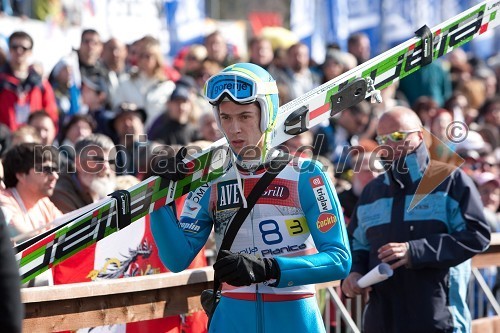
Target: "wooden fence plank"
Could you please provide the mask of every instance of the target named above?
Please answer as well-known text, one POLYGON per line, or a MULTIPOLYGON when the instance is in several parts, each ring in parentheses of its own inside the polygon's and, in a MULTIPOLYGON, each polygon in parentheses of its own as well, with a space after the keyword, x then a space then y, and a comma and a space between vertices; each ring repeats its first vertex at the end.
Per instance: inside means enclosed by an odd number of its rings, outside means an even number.
MULTIPOLYGON (((201 291, 212 287, 213 275, 212 267, 198 268, 177 273, 169 273, 121 279, 43 287, 25 288, 21 290, 21 296, 25 307, 26 315, 23 324, 23 332, 50 332, 138 321, 159 318, 202 310, 199 300, 201 291)), ((475 267, 495 266, 500 265, 500 233, 492 234, 492 239, 490 247, 485 253, 474 257, 472 262, 475 267)), ((473 321, 473 327, 480 329, 489 329, 493 326, 493 332, 498 332, 500 328, 500 319, 496 318, 473 321)), ((329 283, 317 285, 317 289, 333 286, 338 286, 338 280, 329 283)))

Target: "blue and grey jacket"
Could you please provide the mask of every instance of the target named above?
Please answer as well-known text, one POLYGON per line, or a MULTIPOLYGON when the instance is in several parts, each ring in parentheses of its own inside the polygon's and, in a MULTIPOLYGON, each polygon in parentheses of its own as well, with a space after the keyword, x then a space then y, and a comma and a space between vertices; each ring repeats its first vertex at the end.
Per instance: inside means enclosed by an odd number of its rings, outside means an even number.
POLYGON ((353 264, 351 272, 364 274, 380 263, 377 251, 380 247, 390 242, 408 242, 410 246, 410 262, 408 266, 397 268, 392 277, 381 283, 374 285, 365 311, 364 332, 470 332, 470 314, 466 302, 467 285, 470 277, 470 258, 476 254, 485 251, 489 245, 490 231, 484 217, 482 204, 478 193, 471 179, 461 170, 450 165, 434 161, 429 162, 425 145, 421 144, 419 148, 403 160, 394 162, 390 169, 368 184, 362 194, 348 228, 352 246, 353 264), (420 199, 416 205, 412 200, 420 199))

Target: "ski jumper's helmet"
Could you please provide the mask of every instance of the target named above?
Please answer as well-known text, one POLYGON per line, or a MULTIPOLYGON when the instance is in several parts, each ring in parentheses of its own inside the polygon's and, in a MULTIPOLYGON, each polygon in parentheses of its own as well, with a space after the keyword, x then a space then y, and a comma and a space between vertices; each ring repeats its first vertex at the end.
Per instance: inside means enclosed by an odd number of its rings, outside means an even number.
POLYGON ((227 67, 207 80, 204 89, 204 94, 206 98, 213 106, 214 116, 219 128, 224 135, 220 121, 219 112, 219 104, 226 99, 239 104, 250 104, 258 101, 261 112, 260 128, 264 136, 264 150, 262 156, 262 160, 264 160, 270 147, 269 146, 270 136, 274 128, 278 112, 279 104, 278 90, 276 82, 268 71, 257 65, 250 63, 237 63, 227 67))

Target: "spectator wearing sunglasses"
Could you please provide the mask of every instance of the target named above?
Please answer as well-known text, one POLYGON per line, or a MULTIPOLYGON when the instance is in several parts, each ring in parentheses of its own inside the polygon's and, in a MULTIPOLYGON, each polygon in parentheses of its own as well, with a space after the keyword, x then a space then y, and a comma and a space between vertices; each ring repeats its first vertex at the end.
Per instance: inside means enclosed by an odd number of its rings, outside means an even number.
POLYGON ((152 123, 164 110, 167 102, 171 94, 175 87, 175 83, 166 76, 164 70, 164 61, 159 41, 151 36, 145 36, 139 41, 140 52, 138 56, 136 71, 131 72, 129 78, 121 81, 115 92, 113 99, 113 107, 117 107, 123 103, 132 103, 145 110, 147 115, 146 129, 149 129, 152 123))
POLYGON ((63 171, 57 184, 53 195, 51 199, 58 208, 64 213, 70 212, 95 202, 103 198, 108 194, 114 191, 115 186, 114 153, 114 144, 110 138, 102 134, 92 134, 87 137, 78 141, 75 145, 75 161, 74 159, 75 172, 69 171, 63 171))
POLYGON ((452 165, 429 159, 421 130, 422 124, 416 113, 405 107, 396 107, 382 114, 377 129, 377 139, 386 163, 386 171, 368 184, 363 191, 348 227, 353 255, 353 263, 351 272, 342 285, 343 292, 348 297, 369 293, 369 305, 365 310, 363 332, 471 332, 471 317, 466 301, 466 294, 471 268, 471 257, 486 250, 490 241, 490 229, 485 219, 479 194, 472 180, 460 169, 452 165), (387 280, 363 289, 356 284, 359 278, 381 263, 388 263, 394 271, 393 276, 387 280), (429 189, 424 192, 419 191, 424 187, 429 189))
POLYGON ((5 189, 0 194, 0 204, 6 220, 11 238, 14 243, 19 243, 28 239, 45 230, 44 227, 62 214, 48 198, 53 194, 58 178, 58 160, 57 151, 51 147, 42 147, 34 143, 22 143, 8 150, 3 160, 5 189))
POLYGON ((40 74, 36 72, 30 64, 29 60, 32 54, 33 44, 33 38, 28 34, 21 31, 16 31, 9 36, 9 60, 0 70, 0 122, 8 126, 11 131, 15 130, 21 125, 26 123, 30 114, 35 111, 43 109, 47 112, 54 122, 58 123, 58 110, 53 90, 48 81, 42 78, 40 74))

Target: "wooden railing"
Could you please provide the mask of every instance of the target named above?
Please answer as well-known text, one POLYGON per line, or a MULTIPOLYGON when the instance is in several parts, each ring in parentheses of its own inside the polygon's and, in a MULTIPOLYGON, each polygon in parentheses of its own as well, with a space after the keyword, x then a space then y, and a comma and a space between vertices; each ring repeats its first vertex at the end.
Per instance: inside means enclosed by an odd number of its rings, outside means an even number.
POLYGON ((38 287, 21 289, 21 295, 25 308, 25 318, 23 325, 23 332, 50 332, 130 322, 159 318, 202 310, 199 299, 202 290, 210 288, 213 280, 213 269, 209 267, 199 269, 187 270, 180 273, 168 273, 114 280, 70 284, 46 287, 38 287))
MULTIPOLYGON (((24 332, 50 332, 138 321, 159 318, 202 310, 199 300, 199 296, 202 290, 211 288, 213 279, 213 269, 208 267, 198 269, 188 270, 178 273, 168 273, 131 278, 43 287, 27 288, 20 290, 26 313, 23 328, 24 332)), ((474 267, 480 268, 500 265, 500 233, 492 234, 492 241, 490 247, 485 253, 475 256, 472 261, 474 267)), ((473 332, 498 332, 495 325, 499 326, 500 317, 477 319, 473 324, 473 332)), ((318 289, 333 286, 338 286, 338 281, 327 284, 317 285, 318 289)))

